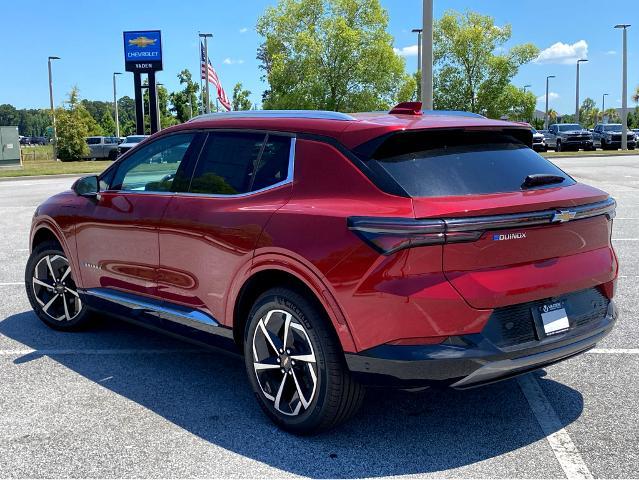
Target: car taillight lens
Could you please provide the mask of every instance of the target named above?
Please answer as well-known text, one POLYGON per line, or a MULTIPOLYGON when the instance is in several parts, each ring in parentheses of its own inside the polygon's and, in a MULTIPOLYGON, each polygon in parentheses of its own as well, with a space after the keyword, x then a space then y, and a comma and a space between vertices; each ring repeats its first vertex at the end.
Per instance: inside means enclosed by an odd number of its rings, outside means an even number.
POLYGON ((419 246, 438 245, 447 243, 473 241, 478 239, 483 231, 447 231, 446 223, 442 220, 433 219, 429 220, 394 218, 364 217, 349 217, 348 222, 348 228, 355 233, 374 249, 385 255, 391 254, 400 250, 419 246))

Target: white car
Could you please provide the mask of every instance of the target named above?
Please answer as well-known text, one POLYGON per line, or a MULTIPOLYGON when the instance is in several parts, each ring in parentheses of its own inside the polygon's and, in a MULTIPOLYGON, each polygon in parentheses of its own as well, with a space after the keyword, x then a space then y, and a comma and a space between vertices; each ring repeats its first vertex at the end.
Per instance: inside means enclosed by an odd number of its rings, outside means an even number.
POLYGON ((150 136, 148 135, 132 135, 126 137, 123 142, 119 144, 118 151, 118 157, 124 153, 132 148, 136 146, 144 140, 150 136))

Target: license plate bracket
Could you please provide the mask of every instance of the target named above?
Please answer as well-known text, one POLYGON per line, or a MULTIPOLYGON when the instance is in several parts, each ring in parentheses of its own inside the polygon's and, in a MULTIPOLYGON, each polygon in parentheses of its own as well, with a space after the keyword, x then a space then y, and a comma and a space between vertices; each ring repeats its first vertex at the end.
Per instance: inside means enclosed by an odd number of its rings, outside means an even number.
POLYGON ((562 333, 570 329, 570 323, 568 315, 566 311, 566 304, 565 300, 559 300, 542 304, 535 309, 540 323, 541 330, 545 336, 550 336, 562 333))

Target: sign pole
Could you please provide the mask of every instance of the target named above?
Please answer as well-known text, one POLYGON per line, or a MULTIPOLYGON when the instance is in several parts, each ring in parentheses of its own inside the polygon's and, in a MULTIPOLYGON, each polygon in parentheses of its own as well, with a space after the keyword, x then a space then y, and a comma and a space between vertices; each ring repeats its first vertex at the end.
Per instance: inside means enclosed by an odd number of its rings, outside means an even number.
POLYGON ((138 72, 134 72, 134 83, 135 103, 136 125, 136 135, 145 135, 144 120, 144 111, 142 91, 141 78, 141 74, 138 72))
POLYGON ((158 107, 157 88, 155 75, 155 71, 150 71, 148 74, 149 100, 150 133, 153 134, 159 131, 158 124, 158 107))

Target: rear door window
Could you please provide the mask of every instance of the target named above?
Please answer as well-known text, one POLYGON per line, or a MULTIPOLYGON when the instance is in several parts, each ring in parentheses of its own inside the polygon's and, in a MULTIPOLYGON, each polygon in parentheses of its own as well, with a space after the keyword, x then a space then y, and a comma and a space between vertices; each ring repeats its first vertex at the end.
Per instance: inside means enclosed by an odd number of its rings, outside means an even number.
POLYGON ((570 185, 576 183, 567 174, 532 150, 517 137, 504 133, 494 132, 440 131, 436 132, 412 132, 395 135, 382 144, 369 162, 374 163, 375 169, 381 168, 389 175, 412 197, 449 196, 484 194, 521 191, 527 175, 540 174, 558 175, 564 178, 563 182, 546 185, 534 188, 546 188, 570 185))

